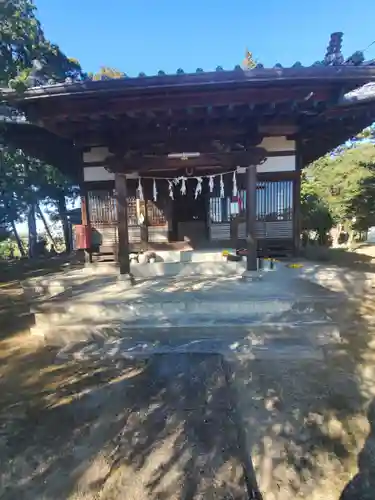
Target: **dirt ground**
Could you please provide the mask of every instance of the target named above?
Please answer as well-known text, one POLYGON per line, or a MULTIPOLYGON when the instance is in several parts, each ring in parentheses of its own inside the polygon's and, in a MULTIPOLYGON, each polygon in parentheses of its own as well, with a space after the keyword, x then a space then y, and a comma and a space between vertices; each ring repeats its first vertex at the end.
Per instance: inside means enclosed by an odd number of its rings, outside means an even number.
MULTIPOLYGON (((241 461, 249 461, 248 470, 254 468, 258 486, 266 500, 297 498, 337 500, 374 499, 375 483, 375 288, 368 286, 359 291, 348 278, 349 272, 374 272, 372 251, 351 253, 334 252, 332 260, 340 265, 343 283, 351 295, 344 307, 331 311, 332 318, 339 323, 343 344, 325 347, 324 363, 301 360, 259 361, 239 360, 230 366, 230 380, 224 381, 219 360, 210 361, 213 365, 206 385, 182 389, 178 384, 168 387, 154 385, 155 371, 146 361, 98 362, 56 361, 56 352, 28 334, 29 317, 19 288, 15 283, 0 288, 0 498, 9 499, 138 499, 248 498, 244 484, 252 480, 243 476, 241 461), (244 454, 236 436, 235 405, 238 409, 242 432, 239 439, 247 447, 244 454), (185 389, 199 395, 204 390, 203 399, 180 398, 185 389), (202 420, 206 425, 200 430, 202 420)), ((186 367, 168 374, 176 383, 186 367)))
POLYGON ((91 499, 142 499, 219 498, 245 499, 249 497, 249 485, 242 466, 243 454, 239 444, 232 403, 220 356, 157 356, 149 360, 124 360, 117 362, 99 360, 95 362, 57 361, 56 350, 29 336, 27 309, 20 291, 14 284, 0 288, 3 310, 1 317, 0 369, 0 499, 91 499))

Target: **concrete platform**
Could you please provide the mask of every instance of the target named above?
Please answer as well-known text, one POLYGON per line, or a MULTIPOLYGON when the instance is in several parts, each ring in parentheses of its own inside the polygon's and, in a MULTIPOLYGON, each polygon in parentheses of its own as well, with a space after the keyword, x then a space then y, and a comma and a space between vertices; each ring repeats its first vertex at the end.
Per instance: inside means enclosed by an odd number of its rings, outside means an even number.
POLYGON ((330 319, 330 309, 337 306, 343 297, 337 293, 331 293, 321 287, 301 279, 297 270, 280 265, 276 270, 263 273, 261 281, 248 282, 235 275, 210 277, 204 276, 142 279, 133 286, 124 285, 113 275, 95 275, 74 287, 70 293, 63 293, 48 300, 35 302, 32 307, 35 318, 34 334, 43 336, 48 344, 61 345, 117 337, 123 339, 122 352, 132 349, 140 355, 146 352, 167 352, 174 351, 234 353, 265 357, 277 353, 284 356, 293 349, 295 354, 316 356, 316 346, 341 340, 337 326, 330 319), (147 342, 147 349, 139 348, 139 342, 147 342), (149 347, 159 342, 158 350, 149 347), (237 342, 238 348, 231 348, 237 342))
MULTIPOLYGON (((130 266, 133 277, 138 281, 153 278, 174 277, 180 279, 195 277, 225 277, 230 276, 239 277, 245 272, 246 264, 244 257, 241 261, 227 261, 222 254, 222 250, 210 251, 199 250, 197 251, 161 251, 156 254, 156 262, 150 263, 134 263, 132 260, 130 266)), ((23 289, 28 300, 47 299, 64 294, 70 294, 76 289, 86 284, 95 277, 108 281, 115 280, 119 277, 119 269, 117 264, 113 262, 103 262, 86 265, 83 269, 68 271, 64 274, 54 276, 31 278, 22 282, 23 289)), ((235 254, 235 250, 228 250, 235 254)), ((264 267, 268 265, 265 260, 264 267)))
POLYGON ((139 329, 135 331, 118 331, 111 325, 93 330, 90 337, 86 329, 59 329, 57 335, 47 337, 50 345, 55 342, 60 346, 62 338, 65 343, 57 353, 57 362, 63 362, 73 359, 81 361, 94 361, 105 360, 116 362, 120 360, 146 358, 155 354, 195 353, 200 354, 221 354, 226 360, 237 359, 282 359, 286 360, 303 359, 323 360, 323 353, 320 347, 338 343, 340 339, 339 329, 331 324, 303 326, 299 325, 257 326, 236 326, 232 324, 225 327, 206 328, 179 328, 139 329))

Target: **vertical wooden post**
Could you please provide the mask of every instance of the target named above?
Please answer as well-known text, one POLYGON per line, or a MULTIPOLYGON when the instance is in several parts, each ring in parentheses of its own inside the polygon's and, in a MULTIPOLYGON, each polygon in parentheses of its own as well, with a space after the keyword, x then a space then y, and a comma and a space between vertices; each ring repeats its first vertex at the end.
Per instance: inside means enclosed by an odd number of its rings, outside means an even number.
POLYGON ((128 226, 127 197, 127 192, 126 175, 115 173, 115 185, 117 205, 118 229, 118 260, 120 268, 120 275, 130 275, 129 243, 128 226))
POLYGON ((301 242, 300 243, 301 235, 301 206, 300 202, 301 190, 301 172, 297 170, 297 174, 293 182, 293 243, 293 252, 296 257, 300 254, 300 250, 301 242))
POLYGON ((293 217, 293 252, 295 256, 298 256, 300 252, 301 240, 300 242, 301 232, 301 173, 303 168, 302 147, 302 141, 297 137, 296 144, 296 156, 295 160, 296 176, 293 181, 293 211, 292 209, 293 217))
POLYGON ((87 199, 86 192, 83 192, 81 195, 81 217, 82 225, 83 225, 87 226, 89 223, 88 210, 87 203, 87 199))
MULTIPOLYGON (((83 185, 85 184, 81 184, 81 221, 83 226, 90 226, 90 222, 88 208, 88 199, 86 186, 83 185)), ((91 248, 88 248, 84 250, 85 254, 85 262, 88 263, 92 263, 93 261, 92 253, 91 248)))
POLYGON ((256 217, 256 209, 257 205, 256 198, 257 176, 257 165, 252 165, 247 167, 246 176, 246 230, 247 252, 247 271, 257 271, 257 243, 255 235, 256 217))
POLYGON ((147 203, 149 202, 146 198, 144 201, 140 201, 139 203, 139 207, 140 213, 143 213, 143 221, 140 225, 141 247, 142 251, 146 251, 148 247, 148 216, 147 203))

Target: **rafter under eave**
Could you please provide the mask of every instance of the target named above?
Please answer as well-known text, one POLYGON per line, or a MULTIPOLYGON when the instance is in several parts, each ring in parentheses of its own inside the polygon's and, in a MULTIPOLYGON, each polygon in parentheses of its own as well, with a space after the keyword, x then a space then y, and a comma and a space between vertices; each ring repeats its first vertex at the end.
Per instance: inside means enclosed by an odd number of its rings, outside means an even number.
POLYGON ((231 169, 240 166, 259 165, 266 158, 267 154, 266 150, 262 148, 253 148, 249 151, 234 153, 206 153, 194 158, 185 160, 172 159, 167 156, 140 156, 128 157, 108 156, 106 160, 107 167, 111 172, 118 173, 145 172, 165 170, 172 170, 189 167, 194 168, 206 167, 207 168, 220 166, 222 168, 226 168, 231 169))

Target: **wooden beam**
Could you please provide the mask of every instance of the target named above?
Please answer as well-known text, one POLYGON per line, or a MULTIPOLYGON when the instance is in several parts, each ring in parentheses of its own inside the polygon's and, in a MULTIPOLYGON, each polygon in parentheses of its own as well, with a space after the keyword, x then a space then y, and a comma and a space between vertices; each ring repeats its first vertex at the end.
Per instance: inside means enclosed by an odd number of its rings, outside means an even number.
MULTIPOLYGON (((54 120, 65 117, 97 115, 101 113, 117 115, 137 111, 149 110, 154 111, 166 109, 181 109, 212 106, 212 108, 219 106, 238 105, 250 103, 255 104, 265 104, 270 102, 270 96, 275 103, 291 100, 304 102, 311 89, 306 87, 296 87, 291 86, 282 88, 253 88, 238 89, 234 93, 232 88, 210 92, 185 92, 180 90, 169 93, 166 98, 164 93, 159 92, 152 95, 147 94, 143 95, 141 91, 124 97, 101 98, 97 96, 89 98, 83 98, 79 101, 73 98, 64 99, 63 103, 57 101, 45 103, 41 102, 38 111, 40 118, 53 117, 54 120)), ((330 98, 330 92, 325 85, 312 89, 314 93, 314 100, 324 101, 330 98)))
POLYGON ((272 125, 260 125, 259 130, 260 134, 263 134, 267 136, 286 136, 296 134, 300 128, 296 125, 287 124, 283 125, 274 125, 270 124, 272 125))
POLYGON ((247 271, 257 271, 257 243, 255 234, 256 220, 256 201, 257 179, 257 165, 255 164, 247 167, 246 178, 246 230, 247 252, 247 271))
POLYGON ((132 156, 128 153, 132 153, 135 156, 139 155, 146 156, 167 156, 171 153, 187 152, 198 152, 202 155, 211 154, 220 154, 223 152, 228 152, 237 153, 258 145, 262 142, 262 136, 253 136, 250 134, 224 139, 218 138, 212 139, 184 136, 168 138, 164 141, 159 143, 155 142, 143 143, 141 139, 138 144, 134 143, 120 142, 109 148, 111 153, 121 156, 132 156))
POLYGON ((120 120, 105 120, 99 122, 83 119, 78 122, 69 120, 56 123, 52 120, 45 120, 44 124, 46 128, 61 136, 74 139, 75 144, 111 144, 114 148, 120 144, 123 147, 136 149, 144 144, 153 143, 162 143, 183 138, 188 141, 222 139, 236 137, 248 137, 257 134, 256 120, 252 117, 238 115, 236 120, 226 118, 207 120, 193 118, 189 120, 181 120, 172 121, 168 119, 155 121, 131 120, 126 117, 120 120))
POLYGON ((128 226, 127 199, 127 185, 126 176, 122 174, 116 173, 115 176, 115 186, 117 206, 118 226, 118 260, 120 268, 120 275, 130 275, 129 243, 128 226))
POLYGON ((191 158, 184 161, 179 159, 172 159, 165 156, 133 156, 120 158, 116 156, 111 156, 107 157, 106 162, 110 171, 119 173, 142 172, 148 172, 164 170, 169 171, 183 168, 220 167, 230 169, 240 165, 259 164, 266 156, 266 151, 262 148, 251 148, 250 150, 241 152, 221 153, 214 152, 210 153, 206 153, 196 158, 191 158))

